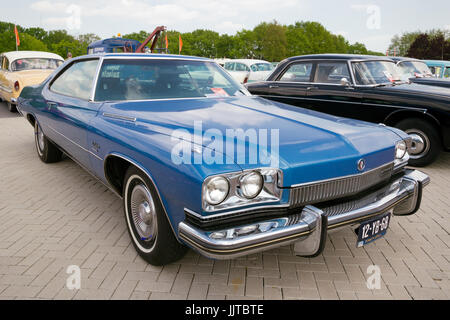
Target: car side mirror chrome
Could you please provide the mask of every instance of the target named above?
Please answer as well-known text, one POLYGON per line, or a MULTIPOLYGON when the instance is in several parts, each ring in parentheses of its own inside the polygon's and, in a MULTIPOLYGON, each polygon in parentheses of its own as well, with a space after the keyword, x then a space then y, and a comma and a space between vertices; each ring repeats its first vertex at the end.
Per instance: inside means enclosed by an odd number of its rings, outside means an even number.
POLYGON ((340 83, 342 86, 351 86, 351 83, 350 82, 347 78, 343 77, 345 78, 341 78, 340 83))

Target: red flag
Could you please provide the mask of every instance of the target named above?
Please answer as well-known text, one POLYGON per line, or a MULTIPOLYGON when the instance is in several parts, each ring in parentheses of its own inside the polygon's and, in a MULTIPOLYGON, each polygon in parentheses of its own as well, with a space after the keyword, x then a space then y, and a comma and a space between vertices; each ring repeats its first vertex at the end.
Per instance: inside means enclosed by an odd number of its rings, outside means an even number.
POLYGON ((183 43, 181 37, 181 35, 179 35, 179 52, 180 54, 182 49, 183 43))
POLYGON ((168 49, 169 44, 168 41, 167 35, 166 33, 165 38, 166 49, 168 49))
POLYGON ((20 46, 20 40, 18 32, 16 25, 15 24, 14 33, 15 31, 16 42, 16 46, 20 46))

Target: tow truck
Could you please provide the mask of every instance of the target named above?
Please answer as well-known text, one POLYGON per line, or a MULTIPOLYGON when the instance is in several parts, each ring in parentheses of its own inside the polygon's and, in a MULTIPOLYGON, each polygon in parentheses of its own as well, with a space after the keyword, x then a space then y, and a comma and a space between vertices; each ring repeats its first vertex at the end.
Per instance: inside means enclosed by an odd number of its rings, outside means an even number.
POLYGON ((106 53, 118 53, 123 52, 130 53, 161 52, 168 53, 166 48, 156 48, 157 43, 162 33, 166 31, 167 28, 164 26, 158 26, 142 43, 136 40, 130 39, 126 39, 121 37, 104 39, 96 41, 90 44, 87 49, 87 54, 106 53))

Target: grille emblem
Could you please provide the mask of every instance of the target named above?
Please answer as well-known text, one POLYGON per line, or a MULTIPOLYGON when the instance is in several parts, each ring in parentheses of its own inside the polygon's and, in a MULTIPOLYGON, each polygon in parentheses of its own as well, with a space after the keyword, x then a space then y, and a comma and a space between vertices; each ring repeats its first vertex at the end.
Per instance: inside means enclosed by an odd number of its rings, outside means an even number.
POLYGON ((363 171, 365 168, 366 164, 364 159, 360 159, 358 162, 357 167, 359 171, 363 171))

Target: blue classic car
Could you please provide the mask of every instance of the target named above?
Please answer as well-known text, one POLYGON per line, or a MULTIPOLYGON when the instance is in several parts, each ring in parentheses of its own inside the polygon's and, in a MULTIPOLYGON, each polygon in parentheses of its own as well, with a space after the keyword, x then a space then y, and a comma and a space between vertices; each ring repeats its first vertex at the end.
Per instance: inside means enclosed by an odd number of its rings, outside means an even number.
POLYGON ((43 83, 37 86, 24 88, 18 102, 18 109, 35 129, 35 144, 39 158, 46 163, 59 161, 64 152, 123 199, 126 223, 135 248, 144 259, 153 265, 163 265, 181 258, 189 247, 208 257, 219 259, 228 259, 292 243, 298 256, 315 256, 323 251, 328 230, 346 226, 359 227, 355 244, 364 245, 380 237, 385 233, 392 215, 407 215, 415 213, 420 205, 423 187, 429 183, 429 177, 417 170, 407 169, 409 136, 397 129, 328 115, 275 102, 253 96, 210 59, 182 56, 145 54, 107 54, 82 56, 68 61, 43 83))

